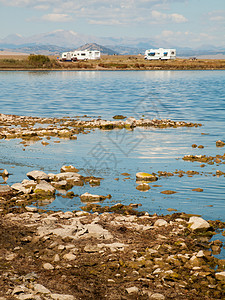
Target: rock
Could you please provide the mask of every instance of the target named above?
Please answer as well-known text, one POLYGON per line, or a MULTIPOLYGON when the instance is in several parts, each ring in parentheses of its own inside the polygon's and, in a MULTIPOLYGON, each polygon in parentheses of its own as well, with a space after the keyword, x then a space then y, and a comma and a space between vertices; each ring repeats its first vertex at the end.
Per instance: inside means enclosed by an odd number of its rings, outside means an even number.
POLYGON ((201 192, 203 192, 203 189, 201 188, 194 188, 196 189, 192 189, 192 191, 201 192))
POLYGON ((129 294, 138 293, 139 289, 138 288, 134 286, 135 287, 130 287, 126 289, 126 292, 129 294))
POLYGON ((143 172, 140 172, 136 173, 136 179, 138 180, 153 181, 157 181, 158 179, 156 176, 148 173, 143 172))
POLYGON ((62 165, 61 171, 60 169, 61 173, 66 172, 72 172, 77 173, 79 170, 73 166, 72 165, 68 166, 64 165, 63 167, 62 165))
POLYGON ((155 300, 164 300, 165 298, 165 296, 161 294, 157 293, 155 293, 151 295, 150 298, 150 299, 155 300))
POLYGON ((217 280, 222 281, 222 283, 225 283, 225 271, 221 272, 215 274, 217 280))
POLYGON ((5 177, 6 177, 10 174, 9 173, 5 168, 3 172, 2 171, 2 176, 5 177))
POLYGON ((217 142, 216 140, 216 146, 219 147, 223 147, 225 144, 225 142, 221 141, 222 140, 218 140, 217 142))
POLYGON ((72 253, 68 253, 66 254, 62 257, 66 260, 67 260, 71 261, 76 259, 76 256, 72 253))
POLYGON ((49 294, 51 293, 50 290, 49 290, 42 285, 40 284, 35 283, 34 285, 33 283, 33 290, 37 293, 45 294, 49 294))
POLYGON ((105 239, 109 239, 113 238, 113 237, 109 231, 105 229, 100 225, 99 224, 95 224, 91 223, 92 224, 88 224, 85 226, 88 231, 87 236, 90 237, 101 238, 105 239))
POLYGON ((154 224, 154 226, 159 226, 159 227, 163 226, 167 226, 168 225, 167 221, 166 221, 163 219, 158 219, 154 224))
POLYGON ((135 188, 138 190, 142 191, 146 191, 150 189, 150 186, 146 183, 142 183, 140 184, 135 188))
POLYGON ((80 196, 81 201, 91 201, 89 202, 96 201, 100 201, 105 199, 107 197, 99 195, 94 195, 87 192, 83 194, 80 196))
POLYGON ((115 119, 125 119, 126 117, 127 116, 120 115, 116 115, 112 118, 115 119))
POLYGON ((22 185, 24 184, 20 183, 16 183, 12 185, 11 188, 19 192, 19 193, 30 194, 32 191, 32 187, 27 188, 22 185))
POLYGON ((22 300, 28 300, 35 299, 39 300, 41 298, 38 299, 37 297, 39 296, 36 296, 32 293, 25 293, 27 294, 22 294, 17 296, 17 299, 22 300))
POLYGON ((170 190, 164 190, 166 191, 161 191, 162 194, 167 194, 168 195, 173 194, 178 192, 170 190))
POLYGON ((190 218, 188 223, 191 224, 190 227, 190 229, 194 231, 197 230, 205 230, 209 228, 210 228, 210 224, 202 218, 200 217, 196 217, 194 216, 190 218))
POLYGON ((51 196, 55 194, 55 189, 52 185, 47 182, 43 181, 38 184, 37 185, 34 190, 34 193, 45 196, 51 196))
POLYGON ((6 193, 13 191, 13 189, 8 185, 0 185, 0 195, 6 193))
POLYGON ((33 207, 27 206, 24 208, 29 212, 37 212, 38 211, 37 207, 33 207))
POLYGON ((59 173, 54 175, 54 179, 58 181, 65 180, 77 180, 77 181, 81 179, 81 175, 77 173, 73 172, 61 172, 63 173, 59 173))
POLYGON ((13 295, 17 295, 21 293, 24 293, 29 290, 23 285, 19 285, 21 286, 16 286, 13 291, 12 294, 13 295))
POLYGON ((89 253, 100 252, 98 251, 102 248, 97 245, 88 244, 84 247, 84 251, 89 253))
POLYGON ((27 173, 27 177, 36 181, 39 180, 48 180, 49 178, 49 176, 45 173, 43 171, 39 171, 35 170, 27 173))
POLYGON ((75 300, 75 297, 71 295, 59 294, 52 294, 50 295, 51 299, 58 300, 75 300))
POLYGON ((47 270, 54 270, 54 266, 52 264, 48 263, 44 263, 43 266, 44 269, 47 270))
POLYGON ((63 180, 54 182, 52 180, 51 185, 53 186, 57 189, 65 189, 68 185, 67 181, 66 180, 63 180))

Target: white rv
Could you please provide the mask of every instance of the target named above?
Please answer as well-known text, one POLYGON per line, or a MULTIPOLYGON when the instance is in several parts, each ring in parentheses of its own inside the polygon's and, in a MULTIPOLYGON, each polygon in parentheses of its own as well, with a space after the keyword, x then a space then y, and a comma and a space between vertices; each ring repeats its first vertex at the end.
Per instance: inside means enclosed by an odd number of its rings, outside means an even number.
POLYGON ((157 49, 153 49, 147 50, 145 52, 145 57, 143 57, 147 60, 166 60, 175 59, 176 57, 176 49, 168 49, 161 48, 157 49))
POLYGON ((66 52, 62 53, 61 60, 64 61, 70 61, 87 60, 91 60, 100 59, 100 51, 82 50, 76 50, 74 51, 66 52))
POLYGON ((61 61, 72 61, 73 53, 74 52, 63 52, 61 56, 61 61))
POLYGON ((77 58, 77 60, 89 60, 89 59, 91 60, 100 59, 100 51, 96 51, 95 49, 95 51, 85 50, 81 51, 83 50, 76 50, 73 52, 74 58, 77 58))

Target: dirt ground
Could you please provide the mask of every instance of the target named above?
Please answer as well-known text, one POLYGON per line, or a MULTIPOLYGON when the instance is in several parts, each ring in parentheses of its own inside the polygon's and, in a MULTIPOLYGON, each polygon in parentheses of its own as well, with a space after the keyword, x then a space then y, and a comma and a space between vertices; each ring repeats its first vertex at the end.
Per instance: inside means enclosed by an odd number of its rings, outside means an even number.
MULTIPOLYGON (((77 299, 225 299, 225 283, 216 279, 214 266, 219 266, 218 270, 224 268, 225 262, 219 263, 210 253, 212 245, 208 242, 212 232, 198 236, 189 230, 186 222, 188 215, 174 214, 162 218, 168 223, 161 227, 153 224, 163 217, 155 216, 138 216, 104 213, 100 215, 92 214, 82 215, 57 213, 40 215, 35 212, 13 213, 1 215, 0 224, 0 284, 0 295, 6 299, 23 299, 13 292, 14 288, 23 285, 31 289, 32 284, 38 282, 53 293, 72 295, 77 299), (61 236, 47 232, 43 235, 38 234, 38 229, 41 224, 51 224, 48 228, 63 227, 78 219, 84 226, 88 224, 97 224, 112 235, 108 238, 82 235, 77 239, 70 236, 61 236), (189 260, 201 250, 205 252, 204 257, 193 263, 189 260), (44 268, 45 263, 50 263, 51 268, 44 268), (154 298, 154 294, 160 294, 162 298, 154 298), (136 292, 129 292, 132 287, 136 287, 136 292), (72 254, 72 258, 67 257, 68 252, 72 254)), ((40 294, 41 299, 53 299, 51 298, 40 294)))

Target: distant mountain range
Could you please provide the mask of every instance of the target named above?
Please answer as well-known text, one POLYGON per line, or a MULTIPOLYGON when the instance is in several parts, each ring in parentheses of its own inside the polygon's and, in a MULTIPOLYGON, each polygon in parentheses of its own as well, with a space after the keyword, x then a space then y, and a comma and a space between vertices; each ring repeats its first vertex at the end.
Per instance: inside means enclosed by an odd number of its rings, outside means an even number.
POLYGON ((146 49, 163 47, 166 48, 177 48, 177 57, 203 56, 201 55, 212 56, 225 55, 225 49, 215 47, 211 45, 204 45, 197 49, 177 47, 176 45, 171 45, 163 42, 160 44, 152 39, 146 38, 123 38, 101 37, 92 36, 80 34, 73 31, 57 30, 56 31, 25 37, 18 34, 10 35, 0 40, 0 50, 9 51, 13 51, 27 53, 50 55, 58 55, 63 52, 78 49, 99 49, 102 54, 107 54, 111 55, 115 54, 128 55, 136 55, 140 53, 143 54, 146 49))

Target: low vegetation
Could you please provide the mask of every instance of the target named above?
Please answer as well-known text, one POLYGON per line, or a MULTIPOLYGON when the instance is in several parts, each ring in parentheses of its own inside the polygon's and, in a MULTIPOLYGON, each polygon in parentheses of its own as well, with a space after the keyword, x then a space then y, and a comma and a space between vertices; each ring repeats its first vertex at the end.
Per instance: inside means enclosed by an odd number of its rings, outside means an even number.
POLYGON ((177 58, 176 60, 160 61, 146 61, 142 55, 133 56, 123 55, 112 55, 114 56, 102 55, 101 60, 68 62, 61 62, 54 56, 36 55, 32 54, 28 56, 25 55, 21 56, 0 56, 0 70, 28 70, 37 69, 60 70, 97 70, 202 70, 225 69, 225 60, 209 59, 183 59, 177 58))

